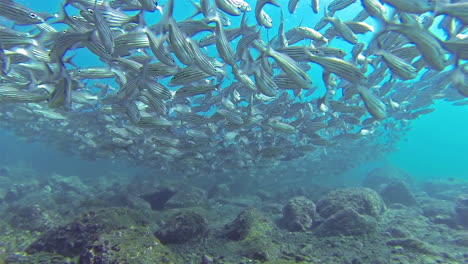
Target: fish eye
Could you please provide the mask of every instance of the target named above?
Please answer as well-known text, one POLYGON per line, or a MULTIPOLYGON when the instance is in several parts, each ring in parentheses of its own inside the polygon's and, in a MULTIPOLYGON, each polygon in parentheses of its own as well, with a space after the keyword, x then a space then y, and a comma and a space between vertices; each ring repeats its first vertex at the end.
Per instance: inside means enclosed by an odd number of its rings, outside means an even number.
POLYGON ((36 13, 32 12, 30 12, 29 15, 30 18, 34 19, 38 18, 38 15, 36 13))
POLYGON ((88 13, 93 14, 94 12, 94 10, 90 8, 87 9, 88 13))
POLYGON ((80 18, 78 16, 74 15, 72 17, 73 20, 77 20, 80 18))

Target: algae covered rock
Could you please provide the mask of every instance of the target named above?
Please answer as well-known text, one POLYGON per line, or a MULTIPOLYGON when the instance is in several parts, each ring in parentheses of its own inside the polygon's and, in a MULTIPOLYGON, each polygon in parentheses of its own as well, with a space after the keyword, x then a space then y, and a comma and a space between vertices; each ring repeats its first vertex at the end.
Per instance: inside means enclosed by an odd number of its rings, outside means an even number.
POLYGON ((410 190, 406 184, 400 181, 395 181, 386 185, 379 193, 380 194, 387 205, 393 204, 397 203, 409 206, 415 205, 417 203, 413 195, 410 190))
POLYGON ((459 196, 456 202, 455 209, 457 222, 461 225, 466 228, 468 228, 468 194, 464 194, 459 196))
POLYGON ((125 208, 106 208, 88 212, 82 215, 70 223, 50 230, 44 233, 33 243, 26 249, 27 253, 32 254, 43 251, 56 253, 64 256, 71 257, 79 255, 85 247, 97 240, 101 234, 107 233, 113 230, 120 230, 136 226, 144 226, 146 222, 145 218, 137 211, 125 208))
POLYGON ((203 239, 206 235, 208 227, 206 219, 200 214, 194 211, 190 210, 184 210, 178 212, 174 214, 167 220, 165 225, 162 228, 155 232, 155 236, 159 239, 164 243, 173 243, 177 244, 181 243, 185 243, 191 240, 198 239, 203 239))
POLYGON ((377 229, 377 221, 372 217, 366 215, 362 215, 357 212, 351 208, 346 208, 341 210, 335 214, 326 219, 316 230, 316 234, 323 236, 350 235, 361 235, 373 232, 377 229))
POLYGON ((350 208, 362 215, 370 216, 376 218, 385 210, 385 206, 379 195, 371 189, 367 188, 348 188, 344 189, 341 189, 330 192, 326 197, 317 203, 317 211, 322 217, 327 218, 344 209, 350 208))
POLYGON ((398 246, 404 248, 404 249, 412 252, 417 253, 432 255, 437 255, 437 254, 434 249, 430 245, 425 242, 415 238, 403 238, 401 239, 395 239, 387 241, 386 243, 388 246, 392 246, 394 247, 398 246))
POLYGON ((199 206, 201 207, 205 205, 208 201, 207 196, 204 190, 196 187, 184 184, 175 186, 176 192, 173 197, 169 199, 164 208, 182 208, 195 207, 199 206))
POLYGON ((407 182, 411 183, 411 176, 406 172, 398 168, 389 166, 382 167, 376 168, 369 172, 365 178, 363 184, 364 187, 370 188, 376 191, 380 191, 387 185, 393 182, 407 182))
POLYGON ((45 252, 39 252, 35 254, 31 255, 18 252, 14 253, 16 254, 9 255, 2 263, 0 259, 0 263, 13 264, 45 264, 43 263, 52 264, 75 264, 76 262, 74 260, 57 254, 45 252))
POLYGON ((159 186, 153 191, 145 194, 141 196, 144 200, 148 202, 153 210, 163 210, 167 202, 176 192, 176 191, 173 187, 167 186, 159 186))
POLYGON ((169 249, 168 249, 156 238, 153 235, 150 231, 145 228, 131 228, 123 230, 115 230, 102 235, 93 243, 84 249, 80 256, 79 263, 82 264, 109 263, 160 263, 175 264, 180 263, 169 249))
POLYGON ((310 200, 302 196, 298 196, 300 197, 295 197, 289 200, 287 204, 283 208, 283 217, 279 222, 290 231, 305 231, 311 229, 313 224, 316 217, 316 207, 313 201, 310 200))
POLYGON ((279 250, 279 246, 272 241, 272 236, 274 232, 274 225, 267 219, 255 208, 248 208, 240 213, 233 222, 225 226, 225 236, 232 240, 239 241, 239 254, 250 258, 262 261, 271 260, 277 257, 279 250))
POLYGON ((12 206, 7 209, 12 218, 9 221, 13 227, 25 230, 36 231, 43 232, 51 228, 60 220, 59 216, 55 214, 51 214, 49 211, 45 210, 38 205, 28 205, 24 206, 12 206))

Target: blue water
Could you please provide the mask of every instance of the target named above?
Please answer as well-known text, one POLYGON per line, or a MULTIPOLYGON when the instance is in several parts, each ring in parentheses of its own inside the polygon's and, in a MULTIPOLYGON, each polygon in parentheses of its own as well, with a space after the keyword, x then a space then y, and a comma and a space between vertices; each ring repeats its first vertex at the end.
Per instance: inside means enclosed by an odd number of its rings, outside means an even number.
POLYGON ((468 106, 456 107, 446 103, 441 102, 436 104, 436 111, 430 114, 422 116, 412 124, 412 128, 406 137, 398 144, 399 150, 388 155, 388 160, 395 165, 404 169, 414 175, 417 179, 438 178, 449 178, 451 177, 468 180, 468 106))
MULTIPOLYGON (((410 131, 398 145, 398 151, 389 154, 384 160, 376 161, 374 165, 389 163, 406 170, 421 180, 429 178, 449 178, 454 177, 468 180, 468 106, 454 107, 447 103, 439 102, 436 106, 437 110, 430 114, 422 116, 412 122, 410 131)), ((21 141, 5 131, 0 131, 0 162, 5 164, 22 162, 44 172, 53 171, 68 173, 72 172, 87 174, 91 173, 100 174, 112 169, 128 167, 124 164, 116 164, 111 161, 88 162, 80 160, 76 157, 69 157, 47 145, 36 143, 32 144, 21 141)), ((300 1, 296 14, 292 15, 285 12, 287 27, 295 26, 301 23, 307 26, 313 26, 322 15, 314 15, 308 5, 310 1, 300 1), (300 21, 299 16, 301 9, 311 14, 311 19, 300 21)), ((48 0, 46 5, 43 1, 35 1, 17 0, 21 3, 35 10, 54 13, 62 1, 56 0, 48 0)), ((176 1, 175 18, 181 20, 191 14, 193 10, 189 1, 176 1)), ((100 62, 90 55, 77 56, 76 63, 80 65, 99 65, 100 62)), ((275 22, 275 27, 268 33, 274 36, 279 20, 279 12, 273 6, 266 6, 264 10, 270 14, 275 22)), ((162 17, 156 13, 147 15, 147 23, 153 23, 162 17)), ((350 46, 334 39, 333 46, 337 47, 341 45, 348 51, 350 46)), ((338 14, 342 18, 354 17, 354 12, 344 13, 342 12, 338 14)), ((254 23, 254 18, 250 15, 249 24, 254 23)), ((371 36, 359 36, 363 41, 371 36)), ((361 172, 368 170, 369 166, 364 166, 361 172)), ((232 23, 237 25, 239 20, 235 18, 232 23)), ((255 1, 249 1, 253 7, 255 1)), ((159 1, 163 6, 165 1, 159 1)), ((317 72, 315 78, 321 75, 317 72)), ((353 5, 360 8, 357 4, 353 5)))

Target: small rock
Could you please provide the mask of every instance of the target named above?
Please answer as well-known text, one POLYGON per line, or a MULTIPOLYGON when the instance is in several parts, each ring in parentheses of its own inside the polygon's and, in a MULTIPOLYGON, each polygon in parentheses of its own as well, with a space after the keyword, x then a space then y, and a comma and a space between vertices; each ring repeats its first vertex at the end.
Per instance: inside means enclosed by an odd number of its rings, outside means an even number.
POLYGON ((202 258, 202 259, 200 263, 201 264, 213 264, 214 262, 213 258, 207 255, 204 255, 202 258))
POLYGON ((390 227, 392 228, 389 228, 385 231, 389 233, 391 237, 398 238, 400 238, 409 237, 410 235, 408 231, 395 227, 390 227))
POLYGON ((170 218, 162 228, 155 232, 155 236, 159 239, 164 243, 171 243, 178 244, 185 243, 191 240, 196 239, 202 239, 206 236, 208 228, 206 219, 201 215, 196 212, 189 210, 183 210, 185 211, 178 212, 172 215, 170 218))

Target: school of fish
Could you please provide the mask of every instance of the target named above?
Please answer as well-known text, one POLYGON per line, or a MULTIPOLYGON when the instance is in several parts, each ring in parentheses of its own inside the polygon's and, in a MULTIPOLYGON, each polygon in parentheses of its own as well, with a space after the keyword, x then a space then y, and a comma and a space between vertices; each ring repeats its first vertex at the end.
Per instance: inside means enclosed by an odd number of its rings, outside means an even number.
POLYGON ((0 127, 10 130, 29 140, 39 140, 88 159, 100 158, 127 161, 146 166, 194 172, 275 166, 281 162, 306 157, 316 164, 347 168, 391 149, 407 130, 411 120, 433 111, 434 100, 444 100, 460 106, 468 104, 468 0, 442 0, 308 0, 307 10, 297 8, 304 0, 214 0, 191 1, 190 6, 195 12, 191 17, 177 21, 173 15, 179 13, 172 0, 160 3, 153 0, 65 0, 55 14, 38 13, 12 0, 0 0, 0 127), (77 65, 76 52, 86 50, 100 62, 99 66, 77 65), (296 27, 287 26, 284 20, 285 14, 298 16, 296 27), (148 13, 161 19, 152 24, 145 21, 148 13), (345 21, 351 10, 355 17, 345 21), (310 16, 318 22, 311 25, 310 16))

